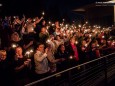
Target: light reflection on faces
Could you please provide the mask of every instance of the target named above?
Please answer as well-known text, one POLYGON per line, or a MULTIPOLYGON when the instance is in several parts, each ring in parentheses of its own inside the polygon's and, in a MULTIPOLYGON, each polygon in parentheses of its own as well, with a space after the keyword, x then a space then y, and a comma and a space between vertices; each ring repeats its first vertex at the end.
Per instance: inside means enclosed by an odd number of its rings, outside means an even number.
POLYGON ((5 60, 7 55, 6 51, 4 50, 0 50, 0 60, 5 60))

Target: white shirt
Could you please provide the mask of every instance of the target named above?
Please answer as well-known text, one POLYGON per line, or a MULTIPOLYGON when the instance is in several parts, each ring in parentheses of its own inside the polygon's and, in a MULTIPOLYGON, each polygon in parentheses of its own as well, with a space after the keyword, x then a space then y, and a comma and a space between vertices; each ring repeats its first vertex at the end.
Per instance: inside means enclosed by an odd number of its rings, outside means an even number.
POLYGON ((50 69, 48 63, 48 61, 46 57, 47 57, 47 54, 45 53, 43 53, 39 51, 38 51, 34 54, 35 68, 35 72, 38 74, 42 74, 47 73, 50 69))

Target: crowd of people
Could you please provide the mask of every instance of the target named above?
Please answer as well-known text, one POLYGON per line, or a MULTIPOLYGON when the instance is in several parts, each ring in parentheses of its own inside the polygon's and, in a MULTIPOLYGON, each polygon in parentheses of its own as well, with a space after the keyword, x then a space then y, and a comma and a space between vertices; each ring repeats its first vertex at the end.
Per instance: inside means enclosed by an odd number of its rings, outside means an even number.
POLYGON ((7 17, 3 18, 5 19, 0 19, 0 80, 0 84, 3 85, 7 85, 8 83, 14 85, 18 86, 17 85, 21 86, 26 84, 32 81, 32 80, 36 80, 46 76, 50 74, 58 72, 76 65, 95 59, 107 54, 111 53, 115 51, 115 37, 110 34, 111 28, 109 27, 102 27, 97 25, 91 26, 87 21, 83 24, 65 24, 64 20, 63 22, 55 21, 54 23, 50 21, 46 22, 43 18, 44 17, 38 18, 39 17, 31 18, 26 18, 23 14, 23 18, 19 18, 19 16, 7 17))

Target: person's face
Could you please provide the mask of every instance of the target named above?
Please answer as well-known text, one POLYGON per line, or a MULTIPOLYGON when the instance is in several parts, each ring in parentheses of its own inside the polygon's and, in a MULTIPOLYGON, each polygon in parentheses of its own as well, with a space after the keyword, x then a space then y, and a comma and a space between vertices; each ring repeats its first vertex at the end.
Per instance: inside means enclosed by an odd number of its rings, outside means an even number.
POLYGON ((111 45, 111 41, 109 39, 107 42, 109 46, 111 45))
POLYGON ((106 40, 103 40, 102 38, 101 42, 102 44, 106 44, 106 40))
POLYGON ((60 38, 61 37, 57 36, 57 40, 60 40, 60 38))
POLYGON ((39 51, 44 52, 44 45, 39 45, 37 49, 39 51))
POLYGON ((59 24, 58 20, 56 23, 55 21, 55 25, 59 25, 59 24))
POLYGON ((1 55, 1 60, 5 60, 6 58, 6 52, 3 52, 1 55))
POLYGON ((21 55, 22 55, 22 48, 16 48, 16 54, 21 55))
POLYGON ((42 32, 46 32, 46 28, 42 28, 41 31, 42 32))
POLYGON ((75 43, 75 38, 73 38, 69 41, 72 43, 75 43))
POLYGON ((91 47, 94 48, 96 47, 95 43, 93 43, 91 47))
POLYGON ((51 37, 52 42, 54 39, 54 37, 51 37))
POLYGON ((32 19, 29 18, 28 21, 29 23, 32 22, 32 19))
POLYGON ((85 34, 85 37, 88 37, 88 34, 85 34))
POLYGON ((43 20, 42 25, 45 25, 47 23, 44 21, 43 20))
POLYGON ((85 46, 86 42, 87 41, 82 41, 82 45, 85 46))
POLYGON ((61 51, 64 51, 65 50, 65 46, 63 44, 60 48, 61 51))
POLYGON ((16 35, 14 35, 13 39, 14 37, 14 41, 18 41, 19 39, 20 38, 16 35))
POLYGON ((98 44, 98 41, 96 40, 95 44, 98 44))

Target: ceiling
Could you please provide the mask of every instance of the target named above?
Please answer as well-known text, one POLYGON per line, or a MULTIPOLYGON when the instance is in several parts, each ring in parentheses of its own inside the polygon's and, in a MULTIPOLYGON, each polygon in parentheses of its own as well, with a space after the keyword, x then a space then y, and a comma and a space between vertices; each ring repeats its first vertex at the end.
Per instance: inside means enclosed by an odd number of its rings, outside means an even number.
POLYGON ((37 13, 39 14, 43 11, 45 11, 51 15, 61 15, 65 14, 70 11, 77 8, 93 3, 100 1, 109 1, 107 0, 0 0, 0 3, 4 5, 1 7, 0 8, 2 11, 1 13, 8 14, 23 14, 21 13, 30 14, 28 13, 32 14, 31 13, 35 14, 37 13))

